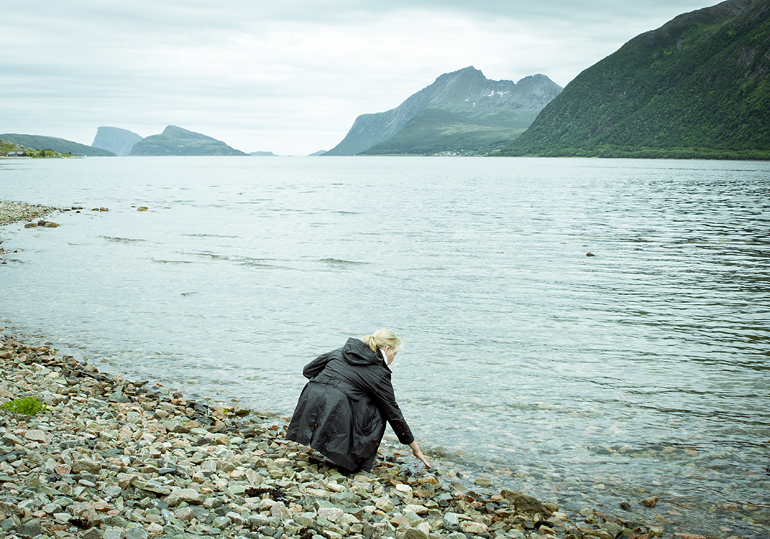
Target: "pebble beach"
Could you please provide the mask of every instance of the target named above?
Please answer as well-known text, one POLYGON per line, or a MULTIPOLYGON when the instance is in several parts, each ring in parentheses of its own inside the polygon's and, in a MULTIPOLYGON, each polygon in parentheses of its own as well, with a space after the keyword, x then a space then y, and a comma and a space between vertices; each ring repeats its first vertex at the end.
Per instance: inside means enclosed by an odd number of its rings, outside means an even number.
MULTIPOLYGON (((384 443, 373 471, 346 476, 324 464, 320 454, 284 438, 286 420, 240 407, 197 402, 152 381, 127 379, 99 371, 94 365, 59 353, 53 344, 0 330, 0 404, 30 398, 45 405, 33 415, 0 409, 0 537, 143 539, 147 537, 202 537, 302 539, 379 538, 412 539, 509 539, 552 537, 582 539, 647 539, 652 538, 707 539, 686 531, 627 520, 588 508, 570 516, 555 504, 497 484, 494 479, 474 478, 452 463, 428 454, 432 469, 421 468, 406 447, 384 443)), ((40 221, 57 209, 0 201, 0 224, 40 221)), ((634 502, 653 508, 658 499, 652 498, 634 502)))

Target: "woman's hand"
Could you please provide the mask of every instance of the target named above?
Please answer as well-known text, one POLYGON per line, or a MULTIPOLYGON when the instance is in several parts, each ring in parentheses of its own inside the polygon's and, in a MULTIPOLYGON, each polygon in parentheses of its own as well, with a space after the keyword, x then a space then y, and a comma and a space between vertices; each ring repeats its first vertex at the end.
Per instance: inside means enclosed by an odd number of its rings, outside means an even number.
POLYGON ((426 469, 431 467, 427 460, 423 454, 416 441, 414 441, 408 445, 412 450, 414 456, 424 463, 426 469))

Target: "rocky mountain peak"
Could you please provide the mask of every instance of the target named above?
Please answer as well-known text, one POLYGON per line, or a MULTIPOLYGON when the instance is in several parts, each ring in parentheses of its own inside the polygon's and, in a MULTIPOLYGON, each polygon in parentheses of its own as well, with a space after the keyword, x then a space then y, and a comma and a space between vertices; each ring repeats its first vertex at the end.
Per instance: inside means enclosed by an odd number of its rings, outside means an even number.
POLYGON ((412 118, 425 109, 438 109, 495 126, 522 128, 532 122, 539 111, 561 92, 562 88, 542 74, 523 78, 518 84, 508 80, 495 81, 486 78, 482 72, 471 65, 460 70, 440 75, 433 83, 409 97, 397 107, 384 112, 359 116, 343 141, 325 155, 350 155, 362 152, 398 133, 412 118))
POLYGON ((97 133, 91 146, 95 148, 100 148, 111 152, 118 156, 125 156, 129 155, 133 147, 137 142, 141 141, 143 137, 135 133, 125 129, 107 126, 102 126, 97 129, 97 133))

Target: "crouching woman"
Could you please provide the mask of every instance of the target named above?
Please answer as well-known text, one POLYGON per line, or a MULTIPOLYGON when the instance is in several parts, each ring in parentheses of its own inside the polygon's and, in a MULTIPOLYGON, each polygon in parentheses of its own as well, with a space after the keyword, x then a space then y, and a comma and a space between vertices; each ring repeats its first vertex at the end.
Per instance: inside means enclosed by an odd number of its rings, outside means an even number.
POLYGON ((301 394, 287 432, 287 438, 317 450, 338 467, 349 473, 372 469, 377 450, 385 431, 385 422, 389 423, 401 443, 409 445, 415 457, 430 467, 412 434, 395 399, 389 366, 402 345, 401 341, 392 331, 381 329, 361 339, 349 338, 343 347, 321 355, 304 367, 303 374, 309 380, 301 394))

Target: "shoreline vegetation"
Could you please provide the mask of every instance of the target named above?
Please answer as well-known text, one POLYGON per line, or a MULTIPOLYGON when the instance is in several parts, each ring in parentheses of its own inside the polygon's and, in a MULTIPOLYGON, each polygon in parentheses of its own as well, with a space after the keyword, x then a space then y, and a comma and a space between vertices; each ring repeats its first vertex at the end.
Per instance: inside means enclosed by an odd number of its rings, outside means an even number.
MULTIPOLYGON (((504 148, 478 150, 450 149, 440 149, 426 147, 406 149, 386 148, 382 142, 369 150, 354 155, 361 156, 402 157, 406 156, 423 157, 427 156, 446 157, 537 157, 635 159, 717 160, 728 160, 765 161, 770 160, 770 150, 758 149, 721 149, 701 147, 672 147, 668 148, 603 145, 591 149, 583 148, 544 148, 523 150, 504 148)), ((70 152, 61 152, 48 149, 36 149, 0 139, 0 159, 7 158, 70 158, 83 157, 70 152)), ((462 148, 464 145, 460 139, 453 147, 462 148)), ((503 139, 499 138, 494 141, 498 147, 503 143, 503 139)), ((254 154, 271 152, 254 152, 254 154)))
POLYGON ((49 149, 35 149, 31 148, 5 140, 0 139, 0 157, 4 157, 17 158, 21 157, 34 158, 66 158, 77 157, 70 152, 65 153, 59 152, 49 149))
MULTIPOLYGON (((237 407, 197 402, 159 384, 103 373, 86 361, 59 354, 52 344, 16 335, 0 326, 0 529, 5 537, 121 539, 218 537, 296 539, 380 539, 521 539, 525 538, 612 539, 649 539, 653 538, 706 539, 702 536, 678 531, 671 522, 650 525, 587 509, 570 516, 553 504, 503 486, 498 478, 467 472, 442 456, 428 455, 433 467, 427 471, 401 446, 383 442, 373 471, 346 476, 324 464, 322 457, 311 449, 284 439, 286 419, 237 407)), ((0 225, 37 219, 57 208, 0 201, 0 225)), ((638 502, 653 508, 657 497, 638 502)))
POLYGON ((678 147, 664 148, 642 147, 622 147, 611 145, 605 145, 594 148, 564 148, 550 149, 546 148, 522 150, 516 149, 506 149, 494 151, 486 155, 493 157, 502 157, 589 158, 628 159, 665 159, 688 160, 718 160, 741 161, 765 161, 770 160, 770 150, 756 149, 739 150, 735 149, 720 149, 696 147, 678 147))

